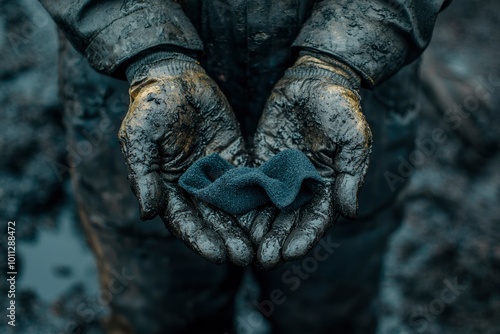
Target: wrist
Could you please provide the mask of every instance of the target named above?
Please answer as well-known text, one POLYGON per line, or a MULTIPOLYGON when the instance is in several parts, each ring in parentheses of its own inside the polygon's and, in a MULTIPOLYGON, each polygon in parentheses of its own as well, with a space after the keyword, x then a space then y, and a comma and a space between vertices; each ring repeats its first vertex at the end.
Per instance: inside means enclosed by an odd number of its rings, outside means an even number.
POLYGON ((350 67, 344 63, 332 57, 320 53, 316 53, 309 51, 301 51, 298 58, 293 67, 287 71, 286 76, 291 76, 323 78, 327 78, 335 84, 349 89, 355 91, 359 91, 361 84, 361 77, 350 67))
POLYGON ((139 58, 133 62, 127 67, 126 72, 127 79, 130 84, 141 80, 147 77, 156 77, 166 75, 177 75, 182 73, 185 71, 198 69, 200 66, 197 60, 193 57, 179 52, 165 51, 157 51, 155 52, 149 53, 139 58))

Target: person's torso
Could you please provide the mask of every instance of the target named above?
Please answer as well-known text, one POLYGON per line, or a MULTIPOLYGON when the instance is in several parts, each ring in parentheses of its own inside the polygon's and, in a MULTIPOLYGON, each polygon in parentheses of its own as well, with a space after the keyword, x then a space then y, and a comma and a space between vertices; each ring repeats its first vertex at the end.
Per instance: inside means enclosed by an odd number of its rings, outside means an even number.
POLYGON ((201 60, 204 67, 226 95, 242 126, 244 134, 248 136, 253 133, 267 98, 272 88, 292 62, 291 45, 314 4, 314 0, 285 0, 275 1, 257 0, 253 1, 237 0, 203 1, 199 0, 181 0, 182 7, 197 29, 204 44, 204 52, 201 60))

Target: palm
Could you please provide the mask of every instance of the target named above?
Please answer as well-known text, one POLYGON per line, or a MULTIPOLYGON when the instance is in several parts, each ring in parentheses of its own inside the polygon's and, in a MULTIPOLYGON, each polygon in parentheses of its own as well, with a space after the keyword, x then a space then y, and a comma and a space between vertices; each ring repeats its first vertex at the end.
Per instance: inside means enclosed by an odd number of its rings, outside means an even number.
POLYGON ((266 105, 255 139, 256 162, 261 163, 269 159, 280 151, 288 148, 301 150, 309 157, 324 180, 326 184, 313 199, 301 208, 291 213, 281 213, 269 208, 262 212, 263 218, 257 217, 251 231, 251 238, 254 243, 258 243, 257 262, 262 268, 270 268, 278 264, 282 260, 292 260, 301 257, 317 242, 336 219, 340 213, 347 217, 355 217, 357 192, 367 167, 371 143, 371 134, 367 123, 361 111, 358 94, 331 83, 328 79, 316 78, 301 78, 285 77, 276 86, 266 105))
POLYGON ((190 165, 200 158, 215 152, 234 164, 240 164, 245 162, 244 144, 239 131, 238 125, 226 100, 213 81, 203 72, 190 71, 178 76, 174 75, 164 75, 159 78, 151 78, 137 84, 131 91, 132 102, 129 111, 122 124, 120 135, 123 150, 129 170, 129 176, 133 189, 139 200, 143 218, 150 218, 159 213, 168 228, 191 248, 206 258, 217 263, 223 262, 227 254, 232 261, 243 266, 251 260, 253 252, 248 239, 230 216, 204 203, 194 200, 177 183, 180 176, 190 165))

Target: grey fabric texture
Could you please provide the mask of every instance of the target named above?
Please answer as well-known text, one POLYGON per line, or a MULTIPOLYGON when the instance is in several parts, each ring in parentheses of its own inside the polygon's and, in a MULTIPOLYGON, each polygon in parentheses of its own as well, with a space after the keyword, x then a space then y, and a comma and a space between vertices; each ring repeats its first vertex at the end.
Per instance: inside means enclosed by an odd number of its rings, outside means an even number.
POLYGON ((347 64, 362 76, 366 86, 372 87, 384 81, 398 71, 401 67, 410 63, 419 57, 431 40, 433 28, 438 14, 451 0, 443 0, 325 0, 317 2, 309 18, 294 41, 293 46, 303 50, 310 50, 325 53, 347 64))
POLYGON ((440 10, 449 4, 450 0, 353 0, 252 1, 234 0, 229 2, 192 0, 188 1, 164 0, 131 1, 113 0, 102 1, 88 0, 72 1, 40 0, 43 5, 79 52, 83 53, 94 69, 124 80, 123 67, 140 54, 175 47, 200 52, 205 48, 204 54, 212 57, 209 68, 217 69, 218 74, 227 77, 248 62, 250 76, 271 72, 292 55, 285 51, 295 38, 293 46, 301 50, 310 50, 331 55, 359 72, 368 86, 373 86, 388 78, 403 66, 416 59, 429 43, 436 18, 440 10), (247 52, 233 52, 243 47, 247 52))
POLYGON ((243 167, 235 167, 215 153, 198 160, 180 177, 179 183, 188 193, 201 200, 209 203, 231 214, 242 214, 271 202, 281 210, 286 211, 297 209, 311 199, 319 188, 325 183, 305 154, 299 151, 289 149, 281 152, 257 168, 243 167))
POLYGON ((118 0, 98 1, 91 0, 71 1, 39 0, 59 26, 76 49, 85 56, 89 63, 95 70, 119 79, 125 79, 125 69, 129 62, 140 54, 161 50, 169 51, 173 48, 188 49, 195 52, 203 50, 203 44, 193 24, 185 15, 178 1, 172 0, 125 1, 118 0))

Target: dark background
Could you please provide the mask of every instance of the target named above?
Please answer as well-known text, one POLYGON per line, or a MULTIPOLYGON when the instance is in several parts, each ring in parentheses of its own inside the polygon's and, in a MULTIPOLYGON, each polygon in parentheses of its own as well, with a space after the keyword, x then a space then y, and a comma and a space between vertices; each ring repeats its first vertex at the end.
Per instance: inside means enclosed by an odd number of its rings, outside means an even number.
MULTIPOLYGON (((438 20, 432 44, 423 56, 422 83, 419 95, 420 116, 418 141, 426 143, 436 128, 446 131, 445 139, 421 149, 424 158, 412 165, 413 175, 404 197, 397 207, 403 218, 402 227, 393 235, 383 274, 381 299, 378 305, 379 333, 500 333, 500 128, 500 2, 493 0, 456 0, 438 20), (457 284, 461 286, 452 299, 442 293, 446 287, 457 284)), ((95 264, 77 219, 68 174, 58 173, 55 167, 66 159, 62 114, 57 99, 57 30, 41 6, 34 0, 0 1, 0 223, 5 229, 0 238, 1 248, 6 249, 6 222, 16 219, 17 255, 18 269, 16 301, 17 308, 15 332, 9 327, 3 310, 0 320, 0 333, 63 333, 77 327, 83 333, 103 333, 99 322, 109 313, 99 297, 95 264), (93 312, 81 313, 81 306, 93 312)), ((1 309, 7 308, 7 287, 2 268, 0 283, 1 309)), ((0 257, 1 267, 5 269, 7 250, 0 257)), ((239 304, 246 304, 243 296, 239 304)), ((264 326, 258 332, 266 332, 264 326)))

